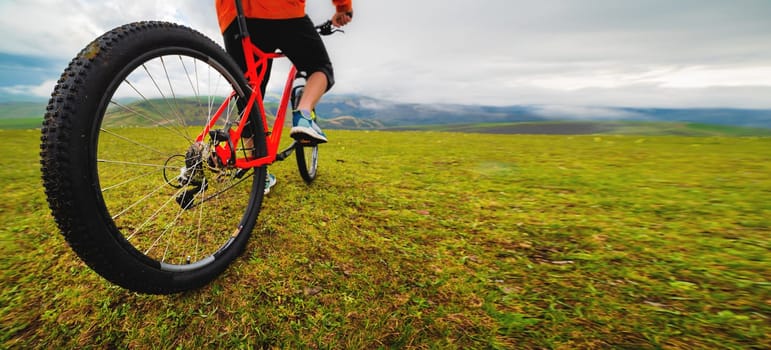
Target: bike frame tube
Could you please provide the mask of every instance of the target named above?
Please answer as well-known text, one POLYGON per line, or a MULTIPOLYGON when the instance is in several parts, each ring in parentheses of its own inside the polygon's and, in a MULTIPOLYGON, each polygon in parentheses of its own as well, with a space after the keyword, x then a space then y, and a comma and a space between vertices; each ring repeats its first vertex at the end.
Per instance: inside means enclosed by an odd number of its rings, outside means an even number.
MULTIPOLYGON (((249 35, 241 37, 246 64, 246 71, 245 75, 251 89, 251 95, 242 113, 240 122, 235 130, 228 130, 231 141, 233 145, 239 144, 242 132, 255 105, 257 105, 263 129, 267 134, 267 155, 263 157, 254 159, 241 158, 231 159, 232 151, 227 143, 215 146, 215 152, 225 164, 232 164, 239 168, 245 168, 258 167, 271 164, 275 161, 282 133, 293 82, 297 72, 296 66, 292 65, 285 84, 273 127, 270 128, 265 110, 260 86, 267 72, 268 60, 286 57, 281 53, 266 53, 251 43, 249 35)), ((228 107, 236 92, 232 92, 228 100, 224 101, 196 139, 197 142, 202 142, 228 107)))

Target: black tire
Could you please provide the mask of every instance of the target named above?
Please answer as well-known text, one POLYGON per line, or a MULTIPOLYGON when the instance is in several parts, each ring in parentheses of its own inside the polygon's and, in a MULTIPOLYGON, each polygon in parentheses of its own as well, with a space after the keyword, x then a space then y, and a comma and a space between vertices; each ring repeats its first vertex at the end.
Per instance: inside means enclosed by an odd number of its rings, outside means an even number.
MULTIPOLYGON (((304 181, 310 185, 316 177, 318 162, 318 144, 314 143, 309 143, 298 140, 295 146, 295 154, 299 172, 304 181)), ((295 85, 292 90, 291 100, 292 102, 292 109, 295 110, 299 104, 300 99, 303 91, 305 79, 305 74, 299 73, 295 80, 295 85)))
MULTIPOLYGON (((54 89, 43 122, 41 141, 41 167, 44 187, 54 219, 69 245, 86 264, 106 279, 125 288, 142 293, 167 294, 198 288, 213 280, 244 250, 260 210, 266 173, 265 167, 247 171, 215 163, 209 153, 214 142, 209 134, 199 143, 194 139, 222 101, 228 102, 226 112, 229 122, 240 118, 236 104, 248 98, 250 89, 237 64, 214 42, 192 29, 165 22, 140 22, 122 26, 106 33, 88 45, 69 64, 54 89)), ((265 134, 257 133, 254 137, 258 155, 264 154, 265 134)), ((214 127, 227 128, 222 120, 214 127)))
POLYGON ((300 142, 298 142, 295 149, 295 153, 299 172, 304 181, 310 185, 316 177, 318 158, 318 145, 315 144, 311 145, 305 145, 300 142))

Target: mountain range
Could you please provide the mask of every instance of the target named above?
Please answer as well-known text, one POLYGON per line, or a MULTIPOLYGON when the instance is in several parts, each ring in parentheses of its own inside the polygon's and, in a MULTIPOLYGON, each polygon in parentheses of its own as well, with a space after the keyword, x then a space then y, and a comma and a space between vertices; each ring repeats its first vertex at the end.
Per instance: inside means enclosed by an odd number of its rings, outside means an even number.
MULTIPOLYGON (((409 126, 475 123, 530 122, 575 121, 626 121, 685 122, 761 128, 771 128, 771 109, 703 108, 650 108, 543 105, 491 106, 478 105, 402 103, 390 101, 359 95, 330 95, 324 97, 317 107, 317 112, 321 116, 344 116, 358 120, 360 125, 366 125, 374 129, 409 126)), ((334 117, 329 120, 335 121, 334 117)))
MULTIPOLYGON (((771 129, 771 109, 703 108, 649 108, 542 105, 488 106, 480 105, 448 104, 429 104, 397 102, 360 95, 331 94, 324 97, 317 107, 317 111, 321 118, 323 127, 345 129, 388 129, 434 125, 528 122, 622 121, 663 122, 682 122, 771 129)), ((39 125, 47 102, 41 101, 9 102, 0 102, 0 128, 3 120, 29 121, 23 125, 39 125)), ((267 97, 266 104, 274 109, 277 101, 276 97, 267 97)))

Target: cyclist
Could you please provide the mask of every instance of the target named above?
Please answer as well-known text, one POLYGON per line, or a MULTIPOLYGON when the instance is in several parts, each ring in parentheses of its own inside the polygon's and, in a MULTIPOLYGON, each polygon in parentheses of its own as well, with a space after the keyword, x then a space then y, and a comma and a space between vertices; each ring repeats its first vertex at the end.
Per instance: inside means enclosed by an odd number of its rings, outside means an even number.
MULTIPOLYGON (((243 0, 243 8, 251 40, 261 51, 272 52, 279 48, 299 70, 308 73, 308 78, 300 102, 293 114, 293 126, 289 134, 294 138, 319 143, 327 142, 326 136, 316 122, 314 109, 323 94, 331 88, 334 83, 333 69, 326 49, 312 22, 305 12, 305 0, 243 0)), ((237 13, 235 0, 215 0, 219 25, 224 37, 225 49, 236 61, 243 71, 247 71, 236 18, 237 13)), ((352 0, 331 0, 337 11, 332 18, 333 24, 338 27, 348 24, 352 18, 352 0)), ((264 95, 270 73, 271 62, 269 61, 261 89, 264 95)), ((253 148, 251 133, 245 131, 244 148, 253 148)), ((275 178, 272 174, 267 177, 266 194, 275 182, 275 178)))

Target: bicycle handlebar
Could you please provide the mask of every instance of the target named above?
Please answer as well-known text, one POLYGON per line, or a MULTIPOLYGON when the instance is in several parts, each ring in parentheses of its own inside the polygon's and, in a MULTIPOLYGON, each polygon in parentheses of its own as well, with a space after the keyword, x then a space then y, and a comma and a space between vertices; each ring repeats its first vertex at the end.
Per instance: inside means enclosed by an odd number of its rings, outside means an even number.
MULTIPOLYGON (((327 20, 327 21, 320 25, 315 26, 316 29, 319 34, 325 36, 331 35, 337 32, 344 33, 344 31, 333 26, 332 20, 327 20)), ((346 14, 350 17, 352 18, 353 16, 353 12, 347 12, 346 14)))
POLYGON ((344 32, 344 31, 340 29, 333 27, 333 24, 331 20, 327 20, 326 22, 320 25, 315 26, 317 32, 321 35, 326 36, 331 35, 337 32, 345 33, 344 32))

